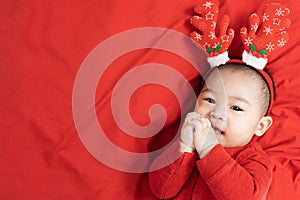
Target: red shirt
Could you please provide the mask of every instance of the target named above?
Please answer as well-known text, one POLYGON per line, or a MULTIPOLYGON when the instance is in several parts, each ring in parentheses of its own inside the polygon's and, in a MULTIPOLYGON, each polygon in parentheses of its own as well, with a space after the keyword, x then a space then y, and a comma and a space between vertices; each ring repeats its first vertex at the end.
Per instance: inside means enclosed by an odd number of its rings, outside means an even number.
MULTIPOLYGON (((158 198, 165 199, 198 199, 209 200, 218 199, 246 200, 255 199, 260 200, 264 199, 270 186, 272 175, 272 164, 267 154, 262 149, 259 143, 253 142, 244 147, 228 148, 223 148, 220 144, 215 147, 203 158, 199 160, 196 153, 184 153, 176 161, 161 169, 149 173, 149 180, 152 191, 158 198)), ((158 162, 162 159, 166 161, 168 152, 165 152, 153 162, 158 162)))

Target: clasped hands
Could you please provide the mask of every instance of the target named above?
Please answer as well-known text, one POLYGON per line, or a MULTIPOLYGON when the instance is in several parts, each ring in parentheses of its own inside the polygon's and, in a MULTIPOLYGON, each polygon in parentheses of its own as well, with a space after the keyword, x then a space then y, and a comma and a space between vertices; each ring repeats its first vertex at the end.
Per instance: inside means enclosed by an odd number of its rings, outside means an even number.
POLYGON ((219 143, 216 135, 214 131, 208 118, 203 118, 205 117, 200 116, 200 114, 196 112, 190 112, 192 113, 188 113, 183 124, 181 129, 180 142, 180 151, 183 152, 192 152, 197 151, 199 158, 203 158, 205 156, 219 143))

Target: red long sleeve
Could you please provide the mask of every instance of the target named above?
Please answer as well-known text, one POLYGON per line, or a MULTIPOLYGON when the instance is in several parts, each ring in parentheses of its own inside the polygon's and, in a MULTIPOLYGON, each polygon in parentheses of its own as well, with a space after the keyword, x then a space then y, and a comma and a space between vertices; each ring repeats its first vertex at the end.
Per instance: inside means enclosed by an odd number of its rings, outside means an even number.
POLYGON ((248 200, 255 199, 259 200, 264 199, 268 191, 271 182, 272 172, 271 162, 266 154, 257 143, 255 143, 238 155, 235 161, 221 145, 216 146, 204 159, 197 161, 197 166, 201 176, 209 187, 216 199, 225 200, 231 199, 233 200, 246 199, 248 200))
MULTIPOLYGON (((153 192, 158 198, 165 199, 169 198, 176 199, 204 199, 237 200, 241 199, 246 200, 260 200, 264 198, 270 186, 272 175, 272 165, 266 153, 263 151, 258 143, 253 143, 244 148, 236 149, 232 152, 228 149, 224 149, 220 144, 213 148, 210 153, 201 160, 197 160, 197 154, 184 153, 181 157, 174 162, 163 168, 149 173, 149 179, 151 188, 153 192)), ((162 162, 160 159, 166 160, 167 157, 165 152, 153 162, 162 162)))
MULTIPOLYGON (((185 153, 174 162, 159 170, 155 171, 149 173, 149 181, 151 189, 155 196, 161 199, 167 199, 176 196, 182 188, 183 186, 188 180, 193 169, 196 164, 197 158, 197 153, 185 153)), ((153 162, 167 162, 167 153, 164 153, 153 162)))

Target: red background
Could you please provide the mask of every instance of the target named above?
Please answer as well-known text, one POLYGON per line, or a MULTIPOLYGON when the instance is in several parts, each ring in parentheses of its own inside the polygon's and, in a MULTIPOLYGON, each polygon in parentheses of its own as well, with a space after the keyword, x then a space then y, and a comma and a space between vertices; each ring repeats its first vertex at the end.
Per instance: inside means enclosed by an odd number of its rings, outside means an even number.
MULTIPOLYGON (((26 0, 7 1, 1 0, 0 5, 0 162, 0 199, 11 200, 34 199, 155 199, 149 188, 146 174, 120 172, 104 165, 92 157, 81 143, 73 121, 72 110, 72 90, 77 71, 85 58, 94 47, 109 37, 126 30, 144 27, 159 27, 172 29, 188 35, 194 28, 188 22, 198 1, 194 0, 177 1, 165 0, 142 1, 138 0, 109 0, 72 1, 46 0, 42 1, 26 0)), ((275 82, 277 97, 271 113, 275 121, 271 129, 260 141, 276 165, 275 172, 268 199, 297 199, 300 195, 300 167, 299 156, 300 140, 299 135, 300 75, 299 64, 300 3, 296 0, 280 1, 290 8, 292 25, 289 30, 290 38, 288 45, 271 56, 268 68, 275 82)), ((183 59, 166 52, 152 50, 147 53, 140 51, 127 54, 114 62, 100 81, 104 85, 96 92, 96 109, 99 115, 99 120, 109 131, 109 138, 123 148, 138 152, 161 148, 177 130, 180 117, 176 100, 172 94, 163 88, 155 86, 147 86, 132 98, 130 110, 133 117, 140 125, 148 124, 147 109, 154 103, 160 103, 167 109, 168 119, 164 129, 152 139, 135 140, 121 132, 111 118, 101 119, 100 115, 105 116, 111 115, 109 98, 114 85, 121 75, 134 66, 145 63, 154 62, 165 64, 176 69, 188 79, 196 90, 199 83, 199 74, 183 59)), ((220 3, 220 14, 225 13, 231 17, 231 26, 236 30, 246 25, 249 14, 256 11, 261 14, 264 4, 271 1, 250 0, 246 1, 227 0, 220 3)), ((237 35, 230 49, 230 56, 241 56, 242 44, 237 35)), ((191 106, 193 102, 186 102, 191 106)))

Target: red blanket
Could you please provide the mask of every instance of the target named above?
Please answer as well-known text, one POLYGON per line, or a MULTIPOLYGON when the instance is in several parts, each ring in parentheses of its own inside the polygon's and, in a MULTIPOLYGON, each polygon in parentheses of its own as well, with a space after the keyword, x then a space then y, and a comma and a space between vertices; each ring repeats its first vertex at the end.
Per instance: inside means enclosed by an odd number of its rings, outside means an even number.
MULTIPOLYGON (((181 118, 193 105, 191 89, 199 92, 200 75, 206 68, 204 56, 200 50, 190 45, 185 38, 193 29, 189 21, 198 0, 177 1, 165 0, 139 1, 107 0, 74 1, 46 0, 42 1, 26 0, 15 1, 1 1, 0 6, 0 138, 0 199, 54 199, 155 199, 150 190, 147 177, 147 170, 152 158, 171 141, 177 133, 181 118)), ((290 17, 292 24, 289 29, 290 41, 286 46, 270 57, 267 68, 274 80, 276 88, 276 100, 271 113, 275 121, 271 129, 259 140, 276 165, 273 181, 267 199, 297 199, 300 195, 300 128, 299 124, 300 86, 299 54, 300 50, 300 1, 284 1, 280 1, 291 9, 290 17)), ((260 15, 266 1, 254 0, 246 1, 226 0, 220 4, 220 14, 227 13, 231 18, 231 26, 236 30, 247 25, 248 15, 257 11, 260 15)), ((242 44, 237 33, 230 50, 230 57, 241 56, 242 44)))

